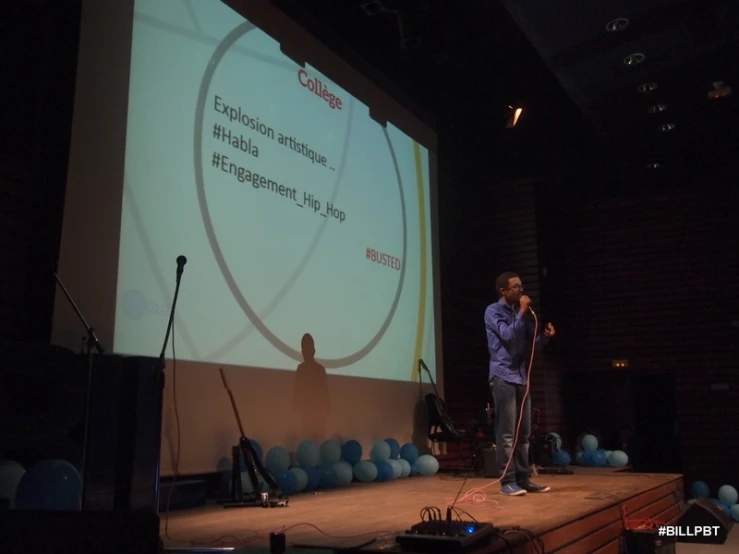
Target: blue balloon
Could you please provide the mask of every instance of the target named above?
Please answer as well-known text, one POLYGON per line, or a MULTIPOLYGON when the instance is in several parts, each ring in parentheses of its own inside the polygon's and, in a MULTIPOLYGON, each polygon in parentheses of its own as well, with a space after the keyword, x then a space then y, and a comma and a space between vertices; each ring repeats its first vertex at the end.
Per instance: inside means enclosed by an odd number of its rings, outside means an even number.
POLYGON ((380 482, 384 482, 392 480, 394 475, 393 468, 388 461, 380 461, 375 463, 378 471, 376 480, 380 482))
POLYGON ((265 465, 270 472, 277 473, 287 471, 290 465, 290 456, 288 450, 280 446, 275 446, 268 451, 265 460, 265 465))
POLYGON ((15 499, 16 509, 27 510, 74 511, 79 509, 82 485, 80 476, 76 468, 66 461, 53 459, 40 462, 25 473, 18 486, 15 499))
POLYGON ((291 495, 298 491, 298 481, 296 475, 292 472, 286 469, 273 474, 273 477, 276 483, 285 495, 291 495))
POLYGON ((384 440, 390 448, 390 454, 389 459, 398 459, 400 451, 400 446, 397 440, 393 438, 388 438, 384 440))
POLYGON ((411 465, 415 463, 419 456, 419 452, 417 447, 413 444, 407 443, 401 447, 400 452, 400 458, 404 459, 411 465))
POLYGON ((321 475, 319 471, 316 467, 310 466, 300 466, 306 475, 307 479, 306 485, 303 490, 308 491, 314 491, 319 487, 321 475))
POLYGON ((580 462, 583 466, 592 467, 595 465, 593 457, 594 451, 589 451, 585 450, 587 451, 583 451, 582 456, 580 462))
POLYGON ((295 476, 296 486, 295 492, 299 492, 305 489, 308 483, 308 478, 307 474, 303 468, 297 467, 293 467, 288 470, 295 476))
POLYGON ((334 488, 339 486, 339 480, 333 465, 326 465, 318 468, 319 473, 320 477, 319 486, 320 488, 325 489, 334 488))
POLYGON ((591 453, 590 458, 592 462, 594 467, 604 467, 608 462, 608 456, 606 455, 606 451, 602 449, 598 449, 591 453))
POLYGON ((357 464, 361 461, 362 453, 362 449, 361 445, 358 441, 354 440, 349 440, 342 445, 341 450, 341 455, 343 460, 347 462, 353 466, 357 464))
POLYGON ((710 495, 710 489, 706 483, 702 481, 695 481, 691 487, 691 491, 693 498, 708 498, 710 495))
POLYGON ((570 455, 566 451, 562 450, 557 450, 553 455, 553 464, 557 466, 564 467, 568 466, 571 462, 570 455))

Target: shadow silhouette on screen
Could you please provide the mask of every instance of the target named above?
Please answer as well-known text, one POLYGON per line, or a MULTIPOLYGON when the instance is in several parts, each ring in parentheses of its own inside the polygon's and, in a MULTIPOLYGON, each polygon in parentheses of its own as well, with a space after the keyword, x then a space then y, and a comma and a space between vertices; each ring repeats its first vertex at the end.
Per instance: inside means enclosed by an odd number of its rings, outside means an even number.
POLYGON ((327 374, 324 366, 317 362, 315 358, 315 344, 312 336, 306 332, 301 341, 301 350, 304 361, 297 366, 294 382, 293 406, 297 414, 304 439, 311 439, 318 442, 324 439, 326 435, 326 426, 330 411, 327 374))

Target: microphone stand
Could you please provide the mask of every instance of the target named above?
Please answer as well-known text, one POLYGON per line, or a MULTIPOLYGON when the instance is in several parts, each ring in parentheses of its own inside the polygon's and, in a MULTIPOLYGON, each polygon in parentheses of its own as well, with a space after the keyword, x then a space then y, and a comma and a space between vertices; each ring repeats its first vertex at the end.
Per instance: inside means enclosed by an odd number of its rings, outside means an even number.
POLYGON ((159 507, 161 458, 161 435, 163 416, 164 403, 165 373, 166 366, 165 357, 169 339, 173 324, 176 308, 182 274, 187 261, 184 256, 177 257, 177 264, 176 283, 172 306, 170 310, 169 319, 161 352, 154 368, 156 373, 157 385, 159 392, 159 404, 161 407, 157 424, 157 436, 159 437, 157 447, 157 460, 154 477, 154 486, 155 490, 154 499, 154 511, 158 511, 159 507))
MULTIPOLYGON (((158 437, 157 452, 157 461, 155 469, 154 485, 155 489, 154 502, 155 514, 159 509, 161 453, 161 435, 164 405, 163 400, 165 383, 166 351, 173 324, 182 274, 187 260, 184 256, 178 256, 177 262, 176 285, 162 349, 154 368, 157 374, 159 397, 159 404, 161 408, 157 424, 158 437)), ((211 553, 229 552, 234 549, 227 547, 196 548, 188 547, 164 547, 160 538, 160 551, 170 554, 179 553, 185 554, 194 553, 202 554, 211 553)))
POLYGON ((80 510, 84 510, 87 481, 87 452, 89 436, 89 424, 91 400, 92 380, 94 361, 94 353, 95 349, 101 356, 105 352, 95 332, 94 328, 90 326, 76 304, 56 272, 54 274, 55 279, 86 331, 86 336, 84 340, 84 348, 86 349, 87 365, 87 381, 84 416, 84 431, 81 455, 81 468, 82 486, 80 510))

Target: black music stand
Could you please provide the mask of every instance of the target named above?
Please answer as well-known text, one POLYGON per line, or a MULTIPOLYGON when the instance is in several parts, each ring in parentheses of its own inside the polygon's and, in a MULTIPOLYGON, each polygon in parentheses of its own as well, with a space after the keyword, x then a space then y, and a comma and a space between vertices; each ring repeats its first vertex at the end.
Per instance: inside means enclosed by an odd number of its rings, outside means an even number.
POLYGON ((220 367, 220 372, 224 386, 228 392, 240 433, 239 444, 232 447, 232 477, 231 500, 222 503, 224 508, 237 508, 260 507, 264 508, 279 507, 288 507, 289 499, 282 492, 271 475, 264 467, 252 444, 245 434, 234 396, 227 382, 224 370, 220 367), (250 480, 254 492, 250 495, 245 495, 241 484, 240 455, 243 455, 250 480), (270 492, 261 492, 260 474, 269 487, 270 492))

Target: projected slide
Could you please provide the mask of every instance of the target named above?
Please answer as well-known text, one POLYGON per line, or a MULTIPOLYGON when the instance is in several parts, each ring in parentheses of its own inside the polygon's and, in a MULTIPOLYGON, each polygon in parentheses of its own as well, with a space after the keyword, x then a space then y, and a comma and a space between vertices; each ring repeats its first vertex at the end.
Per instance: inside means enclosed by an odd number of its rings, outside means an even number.
POLYGON ((370 118, 370 109, 309 64, 300 65, 284 54, 278 42, 217 0, 178 1, 136 0, 133 31, 114 349, 123 354, 158 355, 172 301, 177 255, 187 256, 176 312, 175 343, 179 359, 289 370, 303 361, 304 335, 312 336, 317 361, 330 373, 405 381, 414 379, 419 356, 433 369, 435 346, 428 151, 390 123, 384 126, 370 118))

